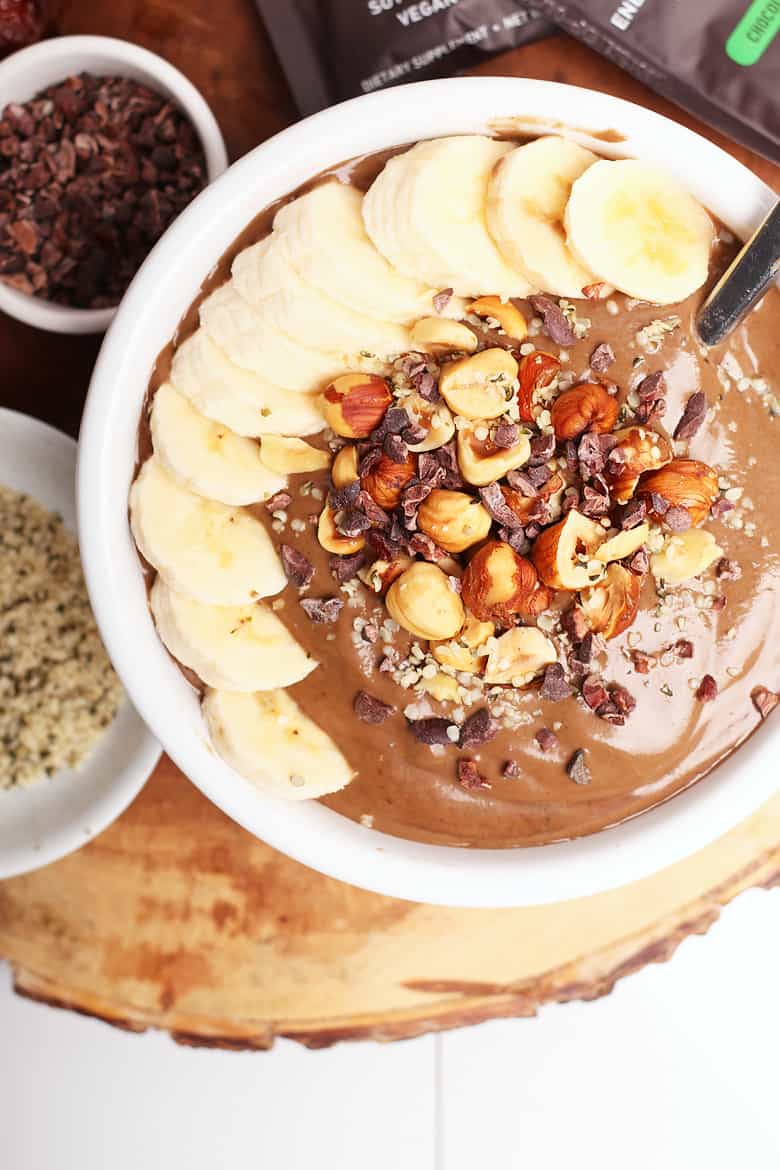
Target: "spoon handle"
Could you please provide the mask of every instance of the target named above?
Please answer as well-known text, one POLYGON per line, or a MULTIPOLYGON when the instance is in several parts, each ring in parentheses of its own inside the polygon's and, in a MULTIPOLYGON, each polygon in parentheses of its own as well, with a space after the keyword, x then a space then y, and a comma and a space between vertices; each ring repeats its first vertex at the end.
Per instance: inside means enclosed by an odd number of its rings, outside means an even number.
POLYGON ((734 329, 780 274, 780 202, 778 202, 745 246, 740 251, 700 309, 696 321, 697 331, 704 344, 710 347, 720 343, 734 329))

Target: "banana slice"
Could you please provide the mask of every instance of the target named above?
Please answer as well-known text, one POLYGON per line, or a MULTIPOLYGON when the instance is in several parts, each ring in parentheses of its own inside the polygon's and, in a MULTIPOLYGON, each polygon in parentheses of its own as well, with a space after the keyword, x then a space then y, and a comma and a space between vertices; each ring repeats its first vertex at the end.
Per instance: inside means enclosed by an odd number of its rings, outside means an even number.
POLYGON ((319 663, 308 655, 273 612, 262 603, 245 606, 212 606, 191 600, 173 590, 158 576, 151 591, 150 604, 160 638, 172 655, 182 664, 195 672, 206 686, 230 691, 251 692, 290 686, 307 677, 319 663))
POLYGON ((500 253, 487 227, 485 208, 490 175, 496 163, 512 149, 511 144, 473 134, 425 141, 390 159, 365 196, 362 210, 368 234, 381 253, 401 272, 440 288, 452 287, 457 295, 473 297, 494 294, 503 297, 525 297, 534 289, 527 276, 500 253))
POLYGON ((157 391, 153 400, 150 422, 154 451, 168 472, 183 486, 199 495, 228 504, 243 505, 265 500, 286 485, 286 478, 268 468, 261 458, 260 446, 256 441, 236 435, 223 425, 209 420, 197 412, 185 397, 169 383, 164 383, 157 391))
POLYGON ((241 252, 233 261, 232 276, 235 287, 242 297, 262 313, 269 324, 299 344, 328 353, 357 353, 365 349, 383 358, 394 356, 411 348, 408 328, 357 312, 306 283, 286 258, 283 238, 273 234, 241 252))
POLYGON ((182 487, 167 473, 158 457, 152 456, 144 465, 130 492, 130 516, 132 532, 140 552, 171 588, 195 600, 212 605, 248 605, 259 598, 279 593, 286 586, 286 577, 272 543, 263 525, 248 512, 198 496, 182 487))
POLYGON ((248 694, 219 690, 209 690, 203 702, 203 711, 207 727, 216 751, 235 770, 254 783, 266 794, 288 800, 312 799, 340 790, 350 782, 354 774, 349 764, 328 735, 308 718, 285 691, 277 690, 248 694))
POLYGON ((253 437, 266 433, 302 436, 319 432, 325 425, 318 396, 291 392, 233 364, 209 337, 203 328, 199 328, 175 350, 169 379, 200 413, 213 421, 227 426, 238 435, 253 437))
MULTIPOLYGON (((363 195, 354 187, 334 180, 320 185, 279 209, 274 220, 274 234, 283 240, 288 260, 305 281, 356 312, 403 325, 409 325, 419 318, 432 314, 435 290, 396 271, 374 246, 366 233, 362 212, 363 195)), ((461 317, 465 312, 464 302, 453 297, 443 311, 443 315, 461 317)))
POLYGON ((601 161, 590 167, 574 182, 565 216, 568 244, 581 263, 601 278, 632 297, 658 304, 679 303, 694 292, 706 281, 715 231, 709 215, 687 190, 665 171, 639 160, 601 161))
POLYGON ((596 155, 575 143, 560 137, 550 136, 540 138, 512 150, 501 158, 492 174, 488 188, 487 223, 494 239, 505 258, 515 267, 525 271, 536 286, 556 296, 581 299, 583 287, 595 282, 596 278, 574 258, 566 243, 563 219, 573 182, 598 160, 596 155))
POLYGON ((298 345, 284 334, 270 327, 268 321, 239 294, 233 282, 229 281, 208 296, 200 306, 200 322, 211 338, 236 365, 264 377, 289 390, 304 392, 317 389, 337 372, 343 372, 343 366, 334 356, 298 345))

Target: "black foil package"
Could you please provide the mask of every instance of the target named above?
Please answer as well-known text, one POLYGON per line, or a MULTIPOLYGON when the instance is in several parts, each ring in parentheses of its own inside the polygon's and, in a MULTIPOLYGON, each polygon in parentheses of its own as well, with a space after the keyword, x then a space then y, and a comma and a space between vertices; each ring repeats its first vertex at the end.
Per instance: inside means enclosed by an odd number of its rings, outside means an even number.
POLYGON ((511 0, 256 0, 301 113, 307 114, 348 98, 401 83, 453 75, 492 55, 538 38, 551 31, 534 7, 511 0))
POLYGON ((772 160, 780 163, 780 0, 617 0, 582 0, 576 3, 564 3, 559 0, 533 0, 551 20, 659 92, 729 136, 772 160))

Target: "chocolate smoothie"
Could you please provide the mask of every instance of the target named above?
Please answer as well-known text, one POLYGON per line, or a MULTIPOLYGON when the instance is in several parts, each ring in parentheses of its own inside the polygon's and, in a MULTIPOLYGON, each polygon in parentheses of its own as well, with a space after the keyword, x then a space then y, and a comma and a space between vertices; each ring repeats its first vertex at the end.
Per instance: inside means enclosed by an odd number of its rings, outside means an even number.
MULTIPOLYGON (((331 485, 329 471, 290 477, 290 502, 276 515, 261 503, 251 507, 278 546, 293 545, 315 566, 312 582, 302 591, 293 582, 268 604, 320 667, 288 691, 303 711, 330 735, 356 771, 351 784, 323 802, 353 820, 402 838, 460 846, 503 847, 549 843, 592 833, 635 816, 698 781, 733 752, 756 729, 780 686, 780 464, 776 457, 777 402, 770 385, 780 362, 780 295, 773 289, 728 342, 716 350, 703 351, 694 334, 695 311, 738 245, 722 228, 708 283, 685 302, 660 308, 616 293, 599 300, 575 302, 584 335, 565 345, 556 343, 529 301, 515 301, 530 326, 529 342, 558 357, 567 381, 594 380, 596 347, 607 344, 615 355, 599 378, 615 386, 630 426, 639 378, 663 373, 666 406, 652 422, 657 432, 670 438, 692 396, 703 391, 708 409, 703 425, 675 453, 707 464, 717 472, 720 496, 706 524, 724 553, 716 568, 660 596, 651 574, 642 577, 641 609, 628 630, 609 640, 597 639, 567 696, 556 700, 540 697, 541 679, 524 688, 502 687, 489 699, 444 704, 420 690, 422 653, 412 649, 419 640, 391 625, 383 599, 356 577, 339 586, 317 537, 317 521, 331 485), (437 716, 458 725, 487 704, 496 722, 496 735, 469 747, 425 744, 410 733, 410 721, 437 716), (580 694, 583 675, 635 700, 635 708, 599 717, 580 694), (300 599, 338 597, 344 604, 334 623, 312 622, 300 599), (381 725, 360 720, 353 706, 360 691, 393 708, 381 725), (458 781, 458 760, 473 761, 480 779, 478 787, 458 781), (582 750, 584 770, 571 764, 582 750)), ((150 383, 149 401, 169 373, 172 351, 196 328, 199 302, 228 277, 234 255, 269 232, 278 204, 259 214, 219 263, 158 362, 150 383)), ((365 190, 389 155, 355 160, 330 173, 365 190)), ((139 463, 151 450, 145 410, 139 438, 139 463)), ((577 653, 577 643, 563 636, 563 654, 577 653)), ((308 440, 326 448, 329 433, 308 440)))

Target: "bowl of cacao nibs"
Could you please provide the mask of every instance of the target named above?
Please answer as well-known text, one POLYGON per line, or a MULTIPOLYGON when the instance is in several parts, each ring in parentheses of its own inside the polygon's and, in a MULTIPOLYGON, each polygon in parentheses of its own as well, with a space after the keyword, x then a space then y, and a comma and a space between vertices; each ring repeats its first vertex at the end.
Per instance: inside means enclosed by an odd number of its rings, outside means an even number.
POLYGON ((190 201, 227 167, 226 149, 219 127, 203 97, 177 69, 155 54, 127 42, 106 37, 74 36, 51 39, 13 54, 0 64, 0 309, 32 326, 62 333, 100 332, 107 328, 128 285, 159 237, 190 201))

